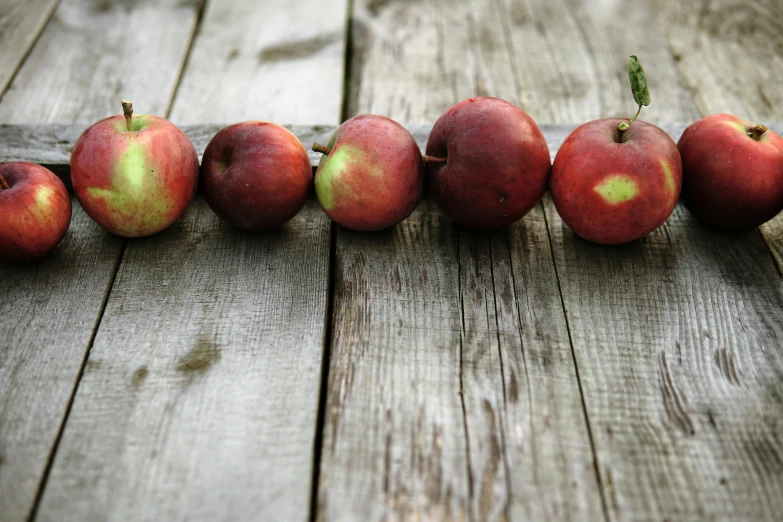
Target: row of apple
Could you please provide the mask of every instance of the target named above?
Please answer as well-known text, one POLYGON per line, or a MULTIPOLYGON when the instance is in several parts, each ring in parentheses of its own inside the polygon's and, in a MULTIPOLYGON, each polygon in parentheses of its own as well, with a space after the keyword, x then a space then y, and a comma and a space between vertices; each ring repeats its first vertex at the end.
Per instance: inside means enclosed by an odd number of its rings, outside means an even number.
MULTIPOLYGON (((328 217, 352 230, 371 231, 390 227, 405 219, 417 206, 426 185, 440 208, 455 222, 474 229, 497 229, 517 221, 535 205, 549 186, 556 209, 566 224, 579 236, 598 243, 615 244, 631 241, 655 230, 669 217, 679 198, 705 226, 728 230, 758 226, 783 210, 783 138, 763 127, 726 114, 706 117, 687 128, 677 144, 659 127, 634 119, 602 119, 583 124, 567 137, 551 164, 547 143, 533 119, 517 106, 497 98, 479 97, 461 101, 443 114, 431 130, 424 157, 407 129, 384 116, 362 115, 349 119, 338 128, 327 145, 313 144, 323 155, 314 178, 316 196, 328 217)), ((134 115, 131 103, 123 101, 123 115, 107 118, 89 127, 75 143, 70 163, 74 193, 87 214, 108 231, 124 237, 148 236, 169 227, 185 210, 199 185, 210 208, 224 221, 243 230, 267 230, 284 224, 302 208, 313 180, 309 157, 297 137, 281 126, 257 121, 235 124, 218 132, 205 149, 200 168, 193 144, 174 124, 158 116, 134 115)), ((19 162, 0 165, 0 260, 24 262, 39 259, 56 247, 68 228, 71 215, 70 196, 60 180, 47 169, 31 163, 19 162)), ((646 87, 634 87, 633 58, 628 68, 639 109, 650 102, 646 87)))

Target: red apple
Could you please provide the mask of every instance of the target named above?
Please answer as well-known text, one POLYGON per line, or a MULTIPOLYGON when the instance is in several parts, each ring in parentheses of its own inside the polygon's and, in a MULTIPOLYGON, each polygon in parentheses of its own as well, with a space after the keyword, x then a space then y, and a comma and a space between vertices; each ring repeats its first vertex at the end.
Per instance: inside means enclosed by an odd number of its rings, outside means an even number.
POLYGON ((635 121, 620 140, 618 126, 624 119, 600 119, 581 125, 568 136, 558 151, 553 164, 550 185, 552 197, 557 210, 563 220, 577 235, 594 242, 604 244, 621 244, 640 238, 658 228, 671 214, 676 205, 682 185, 682 167, 679 153, 673 140, 660 128, 642 121, 635 121))
POLYGON ((99 121, 87 129, 76 142, 70 161, 72 183, 76 197, 87 213, 100 225, 114 234, 127 237, 139 237, 151 235, 165 229, 178 219, 194 196, 198 181, 198 161, 195 149, 187 137, 172 123, 160 117, 148 115, 132 115, 131 103, 123 103, 126 116, 115 116, 99 121))
POLYGON ((438 119, 433 128, 427 144, 425 161, 429 190, 440 207, 453 221, 474 229, 497 229, 513 223, 523 216, 538 202, 545 191, 551 165, 549 152, 545 138, 534 121, 527 113, 510 103, 496 98, 478 97, 465 100, 453 106, 438 119))
POLYGON ((49 170, 35 163, 23 162, 13 162, 0 165, 0 247, 0 261, 9 262, 31 262, 42 258, 48 254, 59 244, 69 227, 72 207, 69 194, 62 181, 49 170))
POLYGON ((423 193, 424 175, 421 153, 414 139, 406 129, 389 118, 375 115, 360 115, 346 121, 336 131, 327 147, 315 143, 312 149, 324 153, 315 175, 315 188, 317 197, 323 209, 331 219, 347 228, 360 231, 371 231, 383 229, 399 223, 413 212, 423 193))
POLYGON ((204 197, 212 210, 228 224, 245 230, 266 230, 280 226, 292 218, 304 205, 312 178, 312 170, 309 156, 301 143, 293 133, 276 124, 257 121, 250 121, 229 126, 216 134, 206 148, 202 160, 201 172, 204 197))
POLYGON ((683 165, 683 178, 682 201, 699 222, 708 227, 725 230, 739 230, 763 224, 783 210, 783 139, 762 125, 758 125, 728 114, 716 114, 704 118, 692 124, 684 132, 678 143, 683 165))

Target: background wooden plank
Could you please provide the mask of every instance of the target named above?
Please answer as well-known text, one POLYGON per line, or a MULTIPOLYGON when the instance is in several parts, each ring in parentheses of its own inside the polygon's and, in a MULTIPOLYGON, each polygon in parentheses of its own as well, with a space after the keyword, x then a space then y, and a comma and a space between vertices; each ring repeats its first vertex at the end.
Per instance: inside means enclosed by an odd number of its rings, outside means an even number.
MULTIPOLYGON (((31 266, 3 266, 0 281, 0 403, 0 518, 11 522, 31 519, 51 465, 51 453, 56 449, 78 380, 120 261, 125 241, 109 235, 92 222, 74 200, 73 222, 64 242, 50 258, 31 266)), ((146 69, 155 73, 139 85, 146 89, 142 102, 165 113, 170 95, 161 85, 175 85, 196 15, 193 6, 175 7, 171 1, 156 8, 152 2, 62 2, 0 103, 0 121, 22 121, 33 125, 52 121, 81 122, 67 133, 76 138, 86 123, 119 110, 112 108, 121 95, 113 89, 121 77, 132 77, 140 71, 134 68, 144 59, 146 69), (147 24, 152 28, 175 21, 185 26, 168 30, 168 37, 122 38, 122 22, 147 24), (121 59, 131 68, 124 72, 120 63, 108 70, 108 62, 121 59), (156 48, 152 54, 148 45, 170 45, 180 53, 156 48)))
POLYGON ((0 409, 0 492, 1 520, 9 522, 19 522, 27 520, 59 431, 88 346, 121 252, 122 240, 105 233, 83 212, 74 199, 71 226, 60 246, 49 256, 40 262, 26 266, 0 265, 0 409))
POLYGON ((429 0, 415 3, 366 0, 355 0, 352 23, 352 54, 350 84, 348 92, 348 114, 369 113, 383 114, 408 124, 421 123, 433 124, 442 112, 457 101, 475 95, 491 95, 514 100, 516 87, 508 56, 507 44, 501 19, 502 13, 479 0, 429 0))
POLYGON ((647 73, 653 102, 642 114, 644 120, 654 122, 672 122, 689 121, 698 115, 694 102, 680 80, 675 62, 668 51, 665 38, 650 21, 653 15, 645 2, 591 2, 584 0, 558 0, 550 2, 532 2, 524 0, 499 0, 507 15, 503 19, 506 25, 519 86, 518 102, 540 123, 579 123, 603 117, 631 116, 636 108, 631 95, 626 69, 628 56, 637 54, 647 73), (637 31, 643 31, 642 38, 637 31))
MULTIPOLYGON (((687 3, 677 5, 660 0, 650 0, 659 24, 666 34, 671 51, 676 59, 684 83, 691 93, 702 115, 717 113, 729 113, 765 124, 769 121, 780 120, 783 113, 783 91, 779 88, 783 81, 783 4, 776 0, 764 0, 748 3, 737 0, 721 0, 703 3, 697 8, 687 3)), ((779 270, 783 275, 783 214, 759 228, 775 258, 779 270)))
MULTIPOLYGON (((155 237, 129 243, 73 407, 40 508, 40 519, 119 520, 233 520, 251 517, 272 520, 305 520, 309 519, 315 460, 315 445, 328 300, 330 223, 313 199, 292 222, 273 232, 251 234, 226 227, 199 198, 176 226, 155 237)), ((247 12, 248 2, 215 2, 207 11, 182 83, 178 88, 171 119, 205 116, 207 112, 220 122, 254 112, 252 97, 227 93, 205 102, 205 93, 219 93, 227 81, 221 74, 197 74, 203 58, 231 55, 235 44, 257 41, 258 35, 276 35, 291 6, 266 4, 262 13, 247 12), (236 23, 226 38, 215 33, 230 23, 236 23)), ((301 112, 331 107, 330 125, 338 123, 343 54, 339 61, 293 60, 286 68, 291 77, 262 70, 267 89, 299 89, 301 112), (334 99, 311 100, 303 90, 315 75, 323 80, 323 93, 336 92, 334 99)), ((333 13, 320 13, 325 33, 339 43, 345 28, 345 3, 332 1, 333 13)), ((258 80, 258 68, 232 68, 231 81, 249 88, 258 80)), ((191 135, 202 149, 220 125, 193 128, 191 135)), ((309 144, 317 134, 333 127, 309 127, 309 144)))
POLYGON ((229 2, 210 1, 192 51, 171 115, 172 120, 182 124, 235 122, 258 119, 285 124, 333 124, 340 120, 346 37, 347 0, 299 0, 292 2, 259 2, 251 0, 229 2))
POLYGON ((122 112, 119 104, 120 98, 131 99, 137 112, 164 115, 168 110, 196 22, 201 0, 143 0, 132 2, 113 0, 63 0, 60 4, 0 102, 0 123, 79 123, 90 124, 102 118, 122 112))
POLYGON ((9 0, 1 0, 0 5, 0 98, 27 54, 30 50, 60 0, 31 1, 9 0))
POLYGON ((174 226, 158 235, 129 243, 87 364, 39 510, 39 520, 235 520, 250 517, 273 520, 302 520, 308 517, 314 438, 327 295, 328 221, 313 200, 286 227, 260 235, 242 232, 222 224, 200 197, 174 226))
MULTIPOLYGON (((541 208, 509 232, 518 260, 514 262, 504 232, 489 237, 464 231, 452 224, 426 199, 409 219, 391 229, 375 234, 360 234, 337 228, 332 350, 328 382, 317 518, 325 520, 489 520, 554 518, 601 519, 603 513, 586 425, 541 208)), ((414 3, 357 2, 353 13, 354 47, 349 105, 351 112, 377 112, 402 121, 434 121, 445 109, 462 98, 478 93, 513 98, 517 90, 500 11, 475 2, 431 2, 414 3)))

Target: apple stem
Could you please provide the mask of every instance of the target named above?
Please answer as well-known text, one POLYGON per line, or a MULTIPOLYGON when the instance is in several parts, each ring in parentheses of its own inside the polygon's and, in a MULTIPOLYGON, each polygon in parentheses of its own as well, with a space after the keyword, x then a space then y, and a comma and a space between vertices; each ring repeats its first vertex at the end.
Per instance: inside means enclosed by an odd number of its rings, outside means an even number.
POLYGON ((10 186, 3 177, 3 176, 0 175, 0 189, 2 189, 6 190, 11 188, 10 186))
POLYGON ((316 152, 320 152, 320 153, 328 155, 332 151, 326 147, 316 142, 312 144, 312 150, 316 152))
POLYGON ((630 128, 630 124, 623 121, 618 124, 617 129, 617 143, 623 143, 628 140, 625 132, 630 128))
POLYGON ((768 129, 765 125, 759 124, 746 130, 748 135, 755 140, 758 141, 761 137, 768 129))
POLYGON ((128 132, 132 131, 132 119, 133 109, 132 102, 127 100, 121 100, 123 111, 124 116, 126 121, 126 125, 128 132))
POLYGON ((425 164, 434 163, 445 163, 447 162, 447 158, 443 157, 432 156, 426 155, 422 155, 422 159, 425 164))

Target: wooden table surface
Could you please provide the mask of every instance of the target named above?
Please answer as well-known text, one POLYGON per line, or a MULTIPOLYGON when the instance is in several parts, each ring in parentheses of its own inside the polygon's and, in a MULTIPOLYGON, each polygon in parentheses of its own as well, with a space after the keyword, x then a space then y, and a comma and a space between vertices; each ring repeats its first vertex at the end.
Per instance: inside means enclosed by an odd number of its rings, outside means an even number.
MULTIPOLYGON (((295 220, 274 232, 251 234, 227 228, 198 197, 176 225, 153 237, 128 241, 103 232, 75 202, 71 229, 54 254, 36 265, 0 267, 0 521, 253 521, 568 520, 581 521, 780 521, 783 515, 783 215, 758 229, 729 235, 705 230, 680 206, 661 229, 625 247, 601 247, 578 239, 564 226, 548 196, 528 215, 504 231, 480 234, 454 225, 427 199, 403 224, 379 233, 355 233, 330 223, 312 198, 295 220)), ((409 125, 420 142, 442 111, 469 95, 495 95, 519 104, 541 124, 553 153, 573 126, 595 118, 631 114, 634 109, 625 74, 627 55, 638 54, 649 77, 652 103, 641 115, 677 137, 685 125, 706 114, 727 111, 782 131, 783 81, 783 4, 778 0, 634 0, 352 0, 240 1, 0 0, 0 160, 26 159, 42 162, 66 176, 69 148, 87 124, 120 111, 119 98, 131 98, 137 111, 164 115, 186 128, 200 150, 221 125, 255 118, 293 125, 306 145, 355 113, 381 113, 409 125)))

